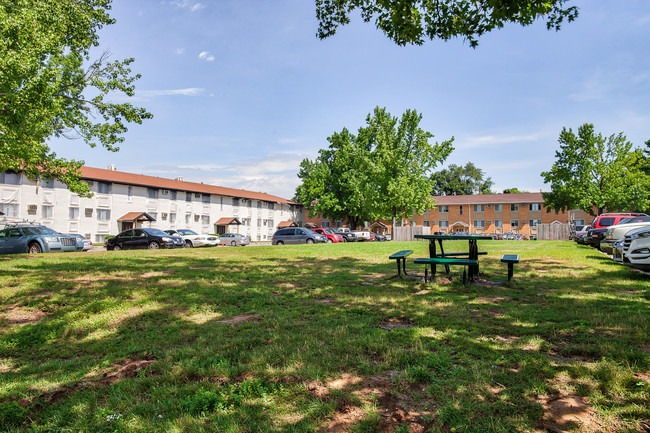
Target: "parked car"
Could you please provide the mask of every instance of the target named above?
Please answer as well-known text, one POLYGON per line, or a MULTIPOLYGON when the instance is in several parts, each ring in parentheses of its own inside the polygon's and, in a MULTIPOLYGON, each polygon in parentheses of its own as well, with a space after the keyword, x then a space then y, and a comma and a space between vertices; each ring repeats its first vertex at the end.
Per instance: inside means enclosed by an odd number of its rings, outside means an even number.
POLYGON ((370 241, 371 239, 371 235, 369 231, 363 230, 353 230, 352 233, 354 233, 359 241, 370 241))
POLYGON ((315 228, 311 230, 319 234, 326 236, 327 240, 325 241, 328 243, 340 243, 345 242, 344 237, 341 235, 328 228, 315 228))
POLYGON ((220 245, 220 240, 218 236, 208 235, 201 235, 192 230, 188 229, 181 229, 175 230, 171 229, 169 230, 165 230, 165 232, 171 235, 180 236, 184 241, 184 246, 190 248, 194 247, 209 246, 213 246, 220 245))
POLYGON ((374 233, 375 239, 377 241, 382 241, 380 242, 386 241, 388 240, 386 235, 385 235, 374 233))
POLYGON ((181 237, 168 234, 161 230, 153 228, 138 228, 123 231, 116 236, 107 239, 105 245, 107 250, 145 249, 176 248, 180 248, 184 247, 184 241, 181 237))
POLYGON ((83 250, 84 245, 82 241, 73 236, 62 234, 48 227, 34 224, 16 224, 18 225, 8 226, 0 231, 0 254, 14 254, 27 253, 34 254, 52 252, 70 252, 83 250))
POLYGON ((325 243, 327 239, 326 235, 319 234, 307 228, 298 227, 296 228, 285 228, 277 230, 272 237, 272 245, 297 244, 304 244, 325 243))
POLYGON ((355 242, 358 240, 356 234, 352 232, 347 228, 337 228, 332 230, 336 231, 335 232, 343 236, 345 242, 355 242))
POLYGON ((91 249, 92 249, 92 242, 90 239, 86 239, 83 235, 79 234, 69 234, 67 235, 72 236, 83 242, 83 251, 87 251, 91 249))
POLYGON ((637 217, 632 217, 621 220, 618 224, 611 226, 607 228, 604 237, 600 243, 600 250, 613 255, 614 246, 615 242, 623 238, 626 233, 631 230, 647 226, 650 227, 650 216, 635 216, 637 217))
POLYGON ((226 233, 220 235, 220 240, 221 244, 225 245, 236 246, 245 246, 250 244, 250 238, 245 235, 237 233, 226 233))
POLYGON ((623 243, 623 262, 641 270, 650 271, 650 228, 645 227, 643 228, 635 229, 626 233, 623 243))
POLYGON ((604 228, 594 228, 590 229, 586 236, 584 238, 584 244, 588 245, 597 249, 600 249, 600 243, 604 238, 607 228, 603 227, 604 228))
POLYGON ((592 229, 596 229, 605 228, 618 224, 622 220, 631 217, 644 216, 648 215, 644 213, 624 212, 626 213, 604 213, 596 217, 593 221, 591 225, 592 229))

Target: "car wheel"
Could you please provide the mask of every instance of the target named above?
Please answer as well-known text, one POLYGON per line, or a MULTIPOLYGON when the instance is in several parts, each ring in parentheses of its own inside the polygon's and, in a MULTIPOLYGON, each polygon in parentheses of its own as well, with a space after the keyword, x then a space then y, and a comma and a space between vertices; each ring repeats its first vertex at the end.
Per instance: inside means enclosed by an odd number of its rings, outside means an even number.
POLYGON ((150 242, 148 246, 149 249, 160 249, 160 245, 156 242, 150 242))
POLYGON ((116 251, 122 250, 122 247, 119 245, 114 245, 112 249, 116 251))
POLYGON ((184 244, 185 247, 188 248, 193 248, 193 245, 191 241, 190 240, 186 240, 184 244))
POLYGON ((327 242, 328 243, 333 243, 332 239, 329 239, 328 237, 327 242))
POLYGON ((31 254, 38 254, 42 253, 42 249, 40 245, 38 243, 34 242, 35 243, 30 244, 28 248, 28 253, 31 254))
POLYGON ((307 244, 313 244, 314 242, 314 240, 310 238, 309 237, 306 241, 307 244))
POLYGON ((275 244, 278 245, 284 245, 284 242, 283 241, 279 241, 275 244))
POLYGON ((236 241, 232 241, 231 244, 231 246, 236 247, 234 246, 238 246, 237 245, 236 241))

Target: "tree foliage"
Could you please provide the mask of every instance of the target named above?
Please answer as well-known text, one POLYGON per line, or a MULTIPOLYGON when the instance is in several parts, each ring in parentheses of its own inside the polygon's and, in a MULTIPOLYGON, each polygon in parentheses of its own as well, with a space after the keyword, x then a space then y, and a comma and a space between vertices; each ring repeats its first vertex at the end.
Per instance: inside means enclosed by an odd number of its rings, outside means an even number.
POLYGON ((126 103, 113 103, 108 100, 108 95, 118 92, 132 97, 134 93, 134 82, 140 75, 133 75, 129 67, 133 60, 109 61, 107 53, 92 61, 90 50, 98 45, 98 30, 115 21, 109 16, 110 0, 0 0, 0 170, 23 170, 29 178, 58 179, 67 185, 70 190, 82 194, 88 193, 88 185, 79 180, 82 161, 68 160, 57 156, 45 142, 51 137, 80 138, 93 148, 99 145, 116 152, 129 122, 138 123, 153 116, 145 110, 126 103))
POLYGON ((509 23, 518 23, 524 26, 530 25, 538 18, 544 18, 548 29, 559 30, 565 20, 571 23, 578 15, 578 8, 574 6, 567 7, 568 0, 519 0, 515 1, 497 0, 444 0, 440 1, 424 0, 316 0, 316 12, 319 23, 318 37, 323 39, 336 33, 338 27, 349 23, 351 14, 358 11, 365 22, 374 21, 375 26, 400 46, 411 44, 422 45, 426 39, 441 39, 445 41, 457 37, 462 37, 473 47, 478 46, 478 39, 484 34, 509 23))
POLYGON ((436 172, 431 176, 434 183, 433 194, 438 196, 451 195, 492 194, 491 188, 493 184, 491 178, 484 178, 485 174, 482 170, 475 166, 472 162, 468 162, 465 166, 461 166, 453 164, 447 168, 436 172))
POLYGON ((527 193, 528 191, 519 190, 518 188, 514 187, 512 188, 508 188, 503 190, 503 194, 508 194, 523 193, 527 193))
POLYGON ((319 151, 319 157, 314 161, 303 159, 298 176, 303 182, 296 190, 296 200, 304 204, 311 214, 318 213, 332 219, 347 219, 351 227, 358 227, 362 221, 393 218, 403 214, 411 216, 415 213, 423 213, 426 208, 432 205, 431 193, 432 183, 429 177, 432 169, 447 158, 453 149, 453 138, 438 144, 428 143, 434 136, 418 126, 423 117, 414 110, 407 110, 400 118, 394 117, 384 108, 377 107, 367 118, 365 127, 360 127, 356 136, 345 129, 329 137, 330 147, 319 151))
POLYGON ((622 133, 616 134, 606 137, 595 133, 593 125, 585 124, 579 127, 577 136, 571 129, 564 128, 559 137, 560 151, 556 151, 556 161, 550 170, 542 173, 545 183, 550 183, 552 192, 544 194, 545 206, 556 211, 578 208, 593 215, 598 215, 606 211, 631 211, 647 209, 649 203, 648 198, 650 190, 650 176, 643 172, 645 161, 643 154, 640 149, 635 149, 622 133))

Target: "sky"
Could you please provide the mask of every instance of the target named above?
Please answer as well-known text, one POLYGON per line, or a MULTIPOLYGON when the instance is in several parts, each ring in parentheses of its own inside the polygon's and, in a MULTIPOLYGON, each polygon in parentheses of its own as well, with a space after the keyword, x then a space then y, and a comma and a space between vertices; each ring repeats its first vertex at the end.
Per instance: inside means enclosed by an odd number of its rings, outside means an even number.
MULTIPOLYGON (((117 22, 102 29, 96 57, 108 50, 113 60, 135 57, 131 69, 143 76, 136 83, 136 94, 129 101, 150 111, 155 118, 130 126, 118 153, 89 148, 82 140, 53 140, 50 144, 58 156, 84 161, 87 166, 103 168, 115 163, 117 170, 269 193, 291 199, 300 181, 297 174, 301 160, 317 158, 319 149, 328 147, 327 137, 346 128, 356 133, 376 106, 385 107, 395 117, 412 108, 422 115, 421 127, 435 135, 431 142, 454 138, 454 151, 440 168, 474 162, 494 183, 493 192, 515 187, 530 192, 549 191, 540 174, 552 166, 559 148, 558 137, 564 127, 577 131, 580 125, 591 122, 605 137, 622 131, 637 148, 650 138, 650 0, 570 0, 581 12, 576 22, 564 24, 559 32, 546 30, 543 20, 527 27, 512 24, 483 36, 475 49, 461 39, 428 42, 420 46, 398 47, 371 23, 365 23, 358 16, 328 39, 318 40, 314 0, 113 0, 111 15, 117 22)), ((124 97, 115 94, 113 101, 127 101, 124 97)))

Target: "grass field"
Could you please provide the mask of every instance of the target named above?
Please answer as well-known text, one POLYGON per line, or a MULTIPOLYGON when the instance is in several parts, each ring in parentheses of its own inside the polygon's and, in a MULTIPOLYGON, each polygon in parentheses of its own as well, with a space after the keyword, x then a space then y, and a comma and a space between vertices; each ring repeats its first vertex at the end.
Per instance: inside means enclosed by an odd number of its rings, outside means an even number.
MULTIPOLYGON (((0 432, 492 432, 641 432, 650 430, 650 278, 618 265, 594 250, 567 242, 485 241, 478 246, 489 254, 481 257, 481 284, 462 286, 459 268, 449 277, 440 274, 435 284, 395 278, 395 265, 387 256, 401 249, 414 249, 413 257, 427 257, 427 243, 415 242, 106 252, 0 257, 0 432), (501 254, 520 254, 521 260, 509 285, 501 254)), ((422 272, 409 261, 407 270, 422 272)), ((448 248, 467 248, 466 241, 448 248)))

